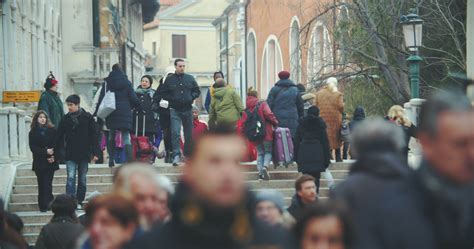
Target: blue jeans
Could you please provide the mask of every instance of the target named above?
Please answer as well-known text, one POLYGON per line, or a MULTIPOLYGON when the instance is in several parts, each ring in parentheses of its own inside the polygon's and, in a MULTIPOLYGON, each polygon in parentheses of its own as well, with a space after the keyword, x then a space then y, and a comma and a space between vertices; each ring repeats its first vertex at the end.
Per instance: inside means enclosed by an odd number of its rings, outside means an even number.
POLYGON ((82 161, 78 163, 74 161, 66 161, 67 178, 66 189, 66 193, 73 196, 77 198, 79 204, 81 204, 84 200, 86 192, 87 179, 88 163, 87 161, 82 161), (76 169, 78 173, 78 181, 77 194, 76 192, 76 169))
MULTIPOLYGON (((128 147, 132 146, 131 145, 130 131, 126 130, 121 131, 117 130, 110 130, 109 132, 107 144, 107 151, 109 156, 109 160, 113 160, 115 155, 115 143, 116 145, 115 139, 115 135, 117 131, 122 133, 122 137, 124 146, 127 147, 126 145, 130 145, 128 147)), ((132 161, 132 159, 127 158, 127 161, 132 161)), ((126 150, 128 149, 132 149, 130 148, 126 148, 126 150)), ((129 156, 129 154, 126 155, 129 156)))
POLYGON ((258 154, 257 159, 257 166, 259 174, 260 175, 264 174, 263 173, 263 166, 268 167, 272 159, 272 141, 265 141, 256 146, 258 154))
POLYGON ((181 126, 183 126, 184 136, 185 141, 184 142, 184 155, 187 156, 190 151, 190 144, 192 140, 193 124, 193 119, 192 110, 185 111, 181 112, 174 109, 170 109, 171 127, 171 133, 173 153, 174 158, 181 155, 180 148, 180 144, 181 126))

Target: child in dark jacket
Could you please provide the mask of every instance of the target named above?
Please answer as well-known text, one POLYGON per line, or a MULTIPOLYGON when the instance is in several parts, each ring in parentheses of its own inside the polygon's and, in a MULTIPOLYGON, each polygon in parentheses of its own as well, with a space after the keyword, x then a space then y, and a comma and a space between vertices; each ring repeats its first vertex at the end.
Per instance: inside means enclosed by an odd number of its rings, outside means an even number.
POLYGON ((55 150, 55 141, 56 131, 50 121, 48 116, 45 111, 39 110, 34 116, 31 125, 31 129, 29 133, 29 146, 33 156, 32 170, 36 173, 38 184, 38 205, 41 212, 46 212, 50 203, 53 199, 52 187, 52 183, 55 171, 59 169, 58 162, 57 150, 55 150))
POLYGON ((329 143, 324 120, 319 115, 319 107, 313 106, 308 109, 308 115, 302 119, 298 127, 295 138, 294 149, 295 160, 298 165, 298 171, 314 177, 318 194, 319 192, 320 180, 321 172, 325 172, 330 163, 330 154, 329 143))
POLYGON ((80 99, 78 95, 73 94, 68 97, 66 101, 68 107, 69 113, 64 116, 59 124, 57 136, 57 142, 58 146, 65 146, 65 157, 67 173, 66 193, 76 197, 80 206, 84 200, 86 191, 86 176, 89 162, 92 158, 94 162, 98 159, 97 155, 100 153, 94 119, 92 115, 80 107, 80 99), (77 194, 75 185, 76 179, 76 170, 78 173, 78 183, 77 194))

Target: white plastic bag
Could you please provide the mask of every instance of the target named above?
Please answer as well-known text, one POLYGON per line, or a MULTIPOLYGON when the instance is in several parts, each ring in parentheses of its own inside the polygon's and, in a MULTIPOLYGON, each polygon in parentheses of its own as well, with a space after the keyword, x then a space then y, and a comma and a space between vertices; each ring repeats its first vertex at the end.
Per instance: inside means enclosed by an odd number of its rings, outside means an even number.
POLYGON ((104 120, 107 117, 114 111, 115 111, 116 107, 115 93, 110 91, 107 91, 107 82, 105 82, 105 94, 99 106, 99 108, 97 114, 98 117, 104 120))

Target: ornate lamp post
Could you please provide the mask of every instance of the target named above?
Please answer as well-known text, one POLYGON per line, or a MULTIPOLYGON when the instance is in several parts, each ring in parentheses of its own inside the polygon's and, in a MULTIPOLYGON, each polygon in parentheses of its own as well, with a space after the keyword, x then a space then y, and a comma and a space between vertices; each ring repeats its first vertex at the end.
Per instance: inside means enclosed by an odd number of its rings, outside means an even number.
POLYGON ((414 12, 407 15, 401 16, 401 22, 403 29, 403 33, 406 47, 411 53, 407 60, 409 63, 409 73, 411 86, 411 90, 412 98, 419 98, 419 81, 420 63, 422 59, 418 54, 418 49, 422 44, 422 30, 423 20, 414 12))

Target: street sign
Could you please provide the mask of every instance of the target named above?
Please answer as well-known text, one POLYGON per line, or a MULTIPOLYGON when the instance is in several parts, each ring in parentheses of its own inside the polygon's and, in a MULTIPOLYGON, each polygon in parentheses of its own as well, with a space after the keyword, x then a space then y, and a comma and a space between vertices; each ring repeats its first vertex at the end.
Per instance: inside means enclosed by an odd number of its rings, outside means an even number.
POLYGON ((2 102, 4 103, 15 102, 13 103, 22 102, 38 102, 40 98, 41 92, 42 91, 3 91, 3 98, 2 102))

